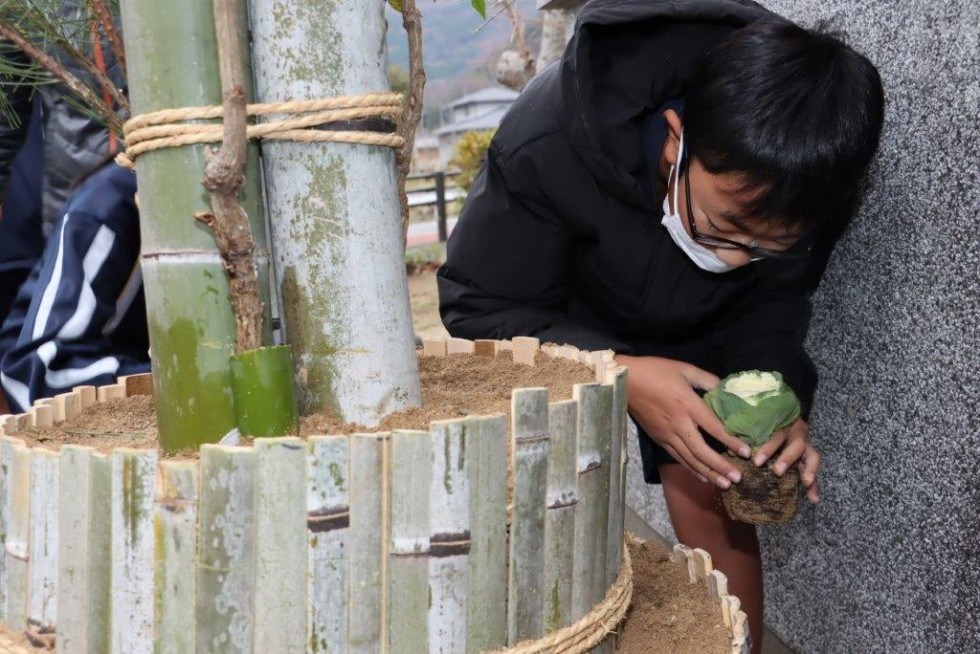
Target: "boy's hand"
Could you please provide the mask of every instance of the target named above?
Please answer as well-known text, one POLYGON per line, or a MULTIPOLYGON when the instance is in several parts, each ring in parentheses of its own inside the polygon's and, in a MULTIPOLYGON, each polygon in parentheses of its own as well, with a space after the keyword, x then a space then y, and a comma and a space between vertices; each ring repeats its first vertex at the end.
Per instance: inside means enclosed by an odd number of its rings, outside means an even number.
POLYGON ((698 428, 703 429, 731 450, 746 458, 750 455, 750 448, 739 439, 727 433, 721 422, 692 388, 708 390, 720 382, 717 376, 687 363, 659 357, 637 357, 617 355, 617 363, 628 368, 628 400, 630 412, 650 437, 695 475, 724 489, 730 487, 731 483, 740 481, 740 473, 726 458, 707 445, 698 428))
POLYGON ((818 471, 821 464, 821 457, 808 439, 808 425, 802 418, 798 418, 795 422, 774 434, 757 452, 753 460, 757 466, 761 466, 779 450, 779 455, 772 468, 776 476, 782 476, 792 463, 799 462, 802 483, 806 489, 809 501, 815 505, 819 500, 819 490, 817 480, 818 471))

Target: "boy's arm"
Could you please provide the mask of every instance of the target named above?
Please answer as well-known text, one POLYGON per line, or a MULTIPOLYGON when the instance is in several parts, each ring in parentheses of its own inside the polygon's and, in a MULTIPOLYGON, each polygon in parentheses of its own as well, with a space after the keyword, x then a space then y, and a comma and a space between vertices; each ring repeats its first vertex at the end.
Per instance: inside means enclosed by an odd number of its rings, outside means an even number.
POLYGON ((438 273, 440 312, 444 323, 452 335, 467 338, 507 339, 516 336, 533 336, 543 340, 593 350, 613 349, 619 352, 629 352, 631 348, 617 339, 575 323, 567 317, 566 308, 568 293, 567 269, 571 243, 571 232, 539 189, 548 187, 547 171, 528 154, 520 154, 506 161, 506 171, 497 162, 497 156, 492 150, 472 187, 447 249, 447 260, 438 273))
POLYGON ((118 375, 146 372, 149 367, 147 360, 115 351, 111 337, 117 315, 126 314, 139 290, 140 280, 137 269, 139 242, 137 224, 127 233, 112 228, 82 213, 73 213, 64 217, 52 234, 44 255, 23 287, 3 328, 0 342, 12 345, 0 363, 1 382, 13 410, 24 411, 38 399, 69 391, 75 386, 84 384, 101 385, 113 383, 118 375))

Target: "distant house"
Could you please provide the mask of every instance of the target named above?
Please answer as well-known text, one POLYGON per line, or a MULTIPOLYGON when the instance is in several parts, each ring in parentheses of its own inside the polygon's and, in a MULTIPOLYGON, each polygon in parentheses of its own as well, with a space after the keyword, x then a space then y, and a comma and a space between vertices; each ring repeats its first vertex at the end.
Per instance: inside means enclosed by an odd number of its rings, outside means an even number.
POLYGON ((412 171, 416 173, 431 173, 440 169, 440 152, 439 141, 436 136, 420 134, 416 139, 415 143, 413 156, 412 171))
POLYGON ((497 128, 504 115, 518 95, 515 91, 502 87, 490 87, 464 96, 442 108, 442 126, 434 131, 434 136, 438 139, 440 164, 445 167, 452 156, 455 145, 460 136, 466 132, 492 130, 497 128))

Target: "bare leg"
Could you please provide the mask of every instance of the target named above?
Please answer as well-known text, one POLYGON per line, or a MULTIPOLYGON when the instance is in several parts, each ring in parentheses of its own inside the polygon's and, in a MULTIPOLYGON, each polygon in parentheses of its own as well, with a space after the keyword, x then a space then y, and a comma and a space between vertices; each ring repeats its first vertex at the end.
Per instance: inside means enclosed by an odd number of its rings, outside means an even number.
POLYGON ((759 654, 761 647, 763 615, 763 583, 760 553, 755 527, 729 518, 721 502, 720 489, 699 480, 679 464, 661 464, 659 468, 668 509, 673 526, 680 542, 691 547, 702 548, 711 554, 714 566, 728 576, 729 592, 740 598, 742 608, 747 615, 753 644, 753 654, 759 654))

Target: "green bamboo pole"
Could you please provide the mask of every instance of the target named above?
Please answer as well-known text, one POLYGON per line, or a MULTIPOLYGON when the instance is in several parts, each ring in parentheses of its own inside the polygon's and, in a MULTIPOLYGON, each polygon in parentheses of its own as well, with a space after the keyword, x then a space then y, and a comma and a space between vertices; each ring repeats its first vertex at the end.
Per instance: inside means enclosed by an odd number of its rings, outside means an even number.
MULTIPOLYGON (((236 333, 224 270, 212 233, 192 216, 211 210, 208 194, 200 183, 205 165, 203 145, 149 152, 137 160, 143 252, 143 269, 161 447, 171 452, 218 440, 237 425, 230 384, 229 357, 234 351, 236 333)), ((163 109, 221 104, 221 89, 212 3, 189 0, 161 2, 121 1, 128 67, 130 100, 135 115, 163 109)), ((249 147, 245 179, 240 194, 256 243, 261 288, 268 289, 268 253, 256 146, 249 147)), ((240 1, 240 25, 246 25, 244 0, 240 1)))

